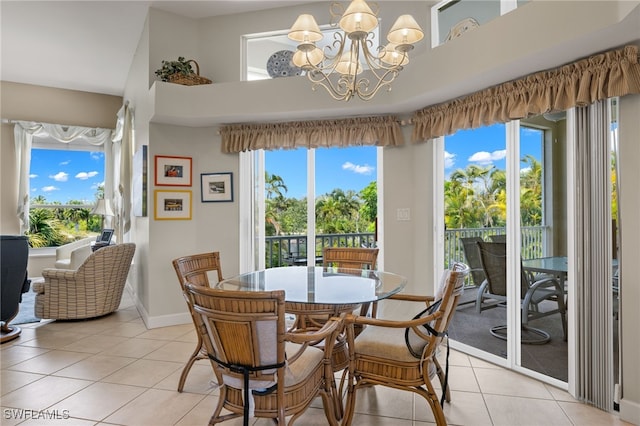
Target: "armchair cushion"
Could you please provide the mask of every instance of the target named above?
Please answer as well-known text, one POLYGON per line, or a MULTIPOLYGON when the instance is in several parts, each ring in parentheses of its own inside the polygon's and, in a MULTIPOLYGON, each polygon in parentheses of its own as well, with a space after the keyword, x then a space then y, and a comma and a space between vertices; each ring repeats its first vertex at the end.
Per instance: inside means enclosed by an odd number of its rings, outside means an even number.
MULTIPOLYGON (((441 302, 445 286, 449 278, 450 274, 450 270, 445 270, 437 287, 434 292, 435 296, 434 297, 435 301, 412 318, 417 319, 432 315, 438 308, 441 302)), ((422 354, 427 342, 424 338, 420 337, 413 327, 409 327, 405 329, 405 342, 410 353, 417 358, 421 358, 422 354)), ((420 332, 429 335, 437 335, 437 332, 432 328, 434 320, 418 327, 420 332)))
POLYGON ((56 248, 56 257, 55 268, 62 269, 77 269, 88 257, 91 253, 91 243, 96 239, 92 237, 81 239, 56 248))
MULTIPOLYGON (((419 359, 422 355, 424 349, 427 343, 425 339, 420 337, 417 333, 414 327, 409 327, 405 329, 405 342, 408 349, 412 356, 419 359)), ((437 310, 443 299, 439 299, 412 318, 415 319, 423 318, 432 315, 437 310)), ((438 333, 432 327, 434 321, 432 321, 417 327, 420 332, 429 335, 437 335, 438 333)))
POLYGON ((90 245, 86 245, 77 248, 71 251, 69 258, 58 260, 55 263, 55 267, 59 269, 69 269, 74 270, 78 268, 88 258, 92 251, 90 245))
POLYGON ((358 353, 376 357, 381 356, 394 359, 400 362, 415 362, 416 360, 408 350, 404 335, 404 329, 399 328, 381 327, 368 325, 355 341, 356 350, 358 353))

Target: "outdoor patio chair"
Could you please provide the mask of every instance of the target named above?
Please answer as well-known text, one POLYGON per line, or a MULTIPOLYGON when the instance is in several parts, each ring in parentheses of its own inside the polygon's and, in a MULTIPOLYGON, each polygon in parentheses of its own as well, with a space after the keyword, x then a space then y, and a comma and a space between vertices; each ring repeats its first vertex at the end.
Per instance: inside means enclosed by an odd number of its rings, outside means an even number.
POLYGON ((467 264, 470 268, 470 275, 474 285, 479 286, 482 284, 485 279, 485 275, 482 266, 476 242, 483 241, 482 237, 475 236, 477 237, 464 237, 459 239, 463 245, 463 249, 467 264))
POLYGON ((492 235, 489 235, 489 237, 492 243, 493 242, 506 243, 507 235, 505 234, 496 234, 492 235))
MULTIPOLYGON (((549 275, 538 275, 540 279, 533 281, 534 274, 528 274, 521 263, 521 277, 520 281, 521 303, 521 324, 523 332, 522 343, 537 344, 547 343, 550 339, 549 332, 528 326, 531 320, 555 314, 560 314, 564 337, 566 341, 566 323, 564 297, 564 290, 558 279, 549 275), (538 306, 547 300, 556 305, 555 309, 541 311, 538 306)), ((507 260, 506 243, 492 242, 477 242, 483 268, 486 276, 486 280, 478 291, 476 306, 476 312, 481 313, 484 309, 492 308, 507 301, 507 260), (484 299, 492 299, 499 302, 491 304, 485 304, 484 299)), ((491 334, 506 341, 506 324, 490 328, 491 334)))
MULTIPOLYGON (((180 286, 186 299, 186 283, 208 287, 223 280, 219 251, 186 256, 178 258, 172 261, 173 266, 178 277, 180 286)), ((207 351, 200 334, 196 332, 197 338, 196 348, 188 360, 181 374, 178 385, 178 392, 182 392, 186 379, 191 368, 196 361, 204 359, 208 359, 207 351)), ((191 304, 187 302, 194 324, 197 328, 195 314, 191 308, 191 304)))
POLYGON ((350 425, 353 419, 358 390, 372 385, 379 385, 414 392, 426 399, 433 413, 437 425, 447 425, 442 408, 445 399, 450 402, 450 394, 448 390, 448 364, 443 371, 436 358, 437 350, 447 335, 447 329, 460 297, 464 290, 464 282, 470 270, 467 265, 458 263, 453 265, 450 271, 445 271, 434 296, 421 296, 398 293, 385 300, 412 302, 423 302, 428 307, 412 319, 398 320, 365 317, 349 314, 345 318, 350 358, 348 373, 347 402, 343 424, 350 425), (442 385, 442 396, 440 400, 430 380, 437 375, 442 385), (361 334, 355 339, 356 325, 366 325, 361 334))
POLYGON ((293 424, 296 419, 303 414, 317 396, 321 395, 328 424, 337 426, 333 373, 330 360, 333 344, 342 325, 341 318, 331 318, 320 331, 306 333, 287 333, 285 326, 285 294, 284 290, 266 291, 237 291, 214 289, 186 283, 186 296, 193 312, 197 330, 203 341, 217 377, 221 378, 218 402, 209 424, 214 424, 234 418, 243 417, 244 425, 248 425, 250 417, 270 418, 279 425, 286 425, 285 417, 291 416, 287 424, 293 424), (324 349, 320 349, 308 343, 325 340, 324 349), (232 413, 222 414, 224 408, 232 413))

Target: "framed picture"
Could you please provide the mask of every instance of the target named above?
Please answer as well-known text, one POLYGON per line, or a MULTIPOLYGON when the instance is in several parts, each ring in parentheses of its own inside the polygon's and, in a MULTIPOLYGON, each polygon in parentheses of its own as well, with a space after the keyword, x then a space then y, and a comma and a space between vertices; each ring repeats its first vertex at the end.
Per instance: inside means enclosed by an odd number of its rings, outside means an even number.
POLYGON ((155 156, 155 186, 192 186, 192 159, 189 157, 155 156))
POLYGON ((192 192, 189 190, 155 190, 154 195, 155 212, 154 219, 159 220, 191 220, 192 214, 192 192))
POLYGON ((232 172, 225 172, 223 173, 205 173, 201 174, 201 198, 202 202, 233 202, 233 191, 232 172))

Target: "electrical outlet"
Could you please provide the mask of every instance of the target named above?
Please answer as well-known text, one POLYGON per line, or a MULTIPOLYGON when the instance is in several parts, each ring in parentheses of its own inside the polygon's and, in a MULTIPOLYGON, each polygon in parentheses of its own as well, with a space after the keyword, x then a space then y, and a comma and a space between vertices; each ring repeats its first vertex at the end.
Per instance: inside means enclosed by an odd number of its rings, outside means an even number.
POLYGON ((397 211, 397 220, 400 221, 410 221, 410 209, 408 208, 398 208, 397 211))

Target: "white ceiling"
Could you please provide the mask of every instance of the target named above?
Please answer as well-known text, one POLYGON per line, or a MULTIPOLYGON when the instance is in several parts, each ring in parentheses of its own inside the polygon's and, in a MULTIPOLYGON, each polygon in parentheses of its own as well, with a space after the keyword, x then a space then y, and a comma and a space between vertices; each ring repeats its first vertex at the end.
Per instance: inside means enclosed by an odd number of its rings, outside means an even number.
POLYGON ((227 1, 16 1, 0 0, 1 45, 0 79, 6 81, 107 94, 122 96, 127 76, 144 24, 149 6, 193 18, 231 14, 312 2, 315 0, 297 1, 293 0, 227 1))

